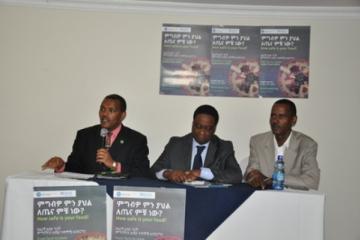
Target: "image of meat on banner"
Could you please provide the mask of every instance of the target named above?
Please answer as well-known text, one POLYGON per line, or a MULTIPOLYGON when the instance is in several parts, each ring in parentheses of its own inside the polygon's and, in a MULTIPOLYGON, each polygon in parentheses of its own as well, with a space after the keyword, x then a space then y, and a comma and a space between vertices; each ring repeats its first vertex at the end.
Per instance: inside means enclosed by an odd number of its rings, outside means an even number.
POLYGON ((164 24, 162 27, 162 42, 161 63, 160 94, 182 95, 201 96, 207 96, 209 93, 209 86, 211 66, 210 59, 210 26, 190 25, 164 24))
POLYGON ((310 28, 309 26, 278 26, 270 27, 260 27, 260 66, 261 70, 260 77, 260 96, 265 97, 278 97, 301 98, 308 98, 309 92, 309 62, 310 28))
POLYGON ((82 240, 87 239, 106 240, 106 190, 105 186, 66 186, 62 187, 34 187, 34 223, 33 240, 82 240))
POLYGON ((112 240, 180 240, 184 239, 185 214, 186 189, 135 187, 115 186, 113 196, 113 219, 112 240))
POLYGON ((211 33, 211 61, 212 65, 210 83, 210 94, 216 96, 252 97, 259 97, 259 76, 260 72, 259 53, 259 27, 239 26, 212 26, 211 33))

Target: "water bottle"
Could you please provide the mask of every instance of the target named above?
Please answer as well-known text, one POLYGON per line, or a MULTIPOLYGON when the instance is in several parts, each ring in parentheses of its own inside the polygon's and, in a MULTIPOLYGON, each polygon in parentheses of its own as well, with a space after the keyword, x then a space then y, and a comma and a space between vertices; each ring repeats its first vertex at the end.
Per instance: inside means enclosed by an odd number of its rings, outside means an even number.
POLYGON ((285 173, 284 172, 284 164, 283 155, 278 155, 274 167, 274 171, 272 177, 272 188, 276 190, 283 190, 284 188, 285 173))

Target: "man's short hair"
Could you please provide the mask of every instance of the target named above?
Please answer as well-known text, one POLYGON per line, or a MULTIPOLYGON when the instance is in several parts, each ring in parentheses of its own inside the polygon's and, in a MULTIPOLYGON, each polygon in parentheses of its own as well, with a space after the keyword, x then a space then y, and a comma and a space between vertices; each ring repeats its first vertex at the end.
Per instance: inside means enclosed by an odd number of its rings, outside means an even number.
POLYGON ((195 111, 193 115, 193 120, 199 114, 205 114, 209 115, 213 117, 215 121, 215 125, 217 125, 219 119, 219 115, 217 111, 213 106, 209 105, 200 105, 195 111))
POLYGON ((110 94, 105 97, 105 99, 108 99, 118 101, 118 102, 120 106, 120 110, 125 113, 127 106, 126 102, 124 98, 117 94, 110 94))
POLYGON ((277 100, 274 104, 274 105, 277 104, 283 104, 288 106, 291 116, 297 116, 297 111, 296 106, 291 100, 287 99, 279 99, 281 100, 277 100))

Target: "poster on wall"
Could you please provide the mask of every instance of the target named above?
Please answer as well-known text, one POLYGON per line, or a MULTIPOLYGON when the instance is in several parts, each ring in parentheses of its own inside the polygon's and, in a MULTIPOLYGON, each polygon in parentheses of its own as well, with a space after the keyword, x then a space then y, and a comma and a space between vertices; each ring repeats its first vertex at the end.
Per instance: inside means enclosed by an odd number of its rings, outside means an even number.
POLYGON ((163 24, 162 30, 161 74, 160 81, 160 94, 173 95, 208 96, 249 97, 255 98, 264 97, 274 97, 307 98, 309 91, 309 62, 310 26, 217 26, 195 25, 163 24))
POLYGON ((136 240, 140 239, 145 240, 163 240, 167 239, 176 240, 184 240, 185 213, 186 189, 136 187, 114 186, 113 201, 113 217, 112 240, 136 240))
POLYGON ((76 240, 89 239, 106 240, 106 186, 67 186, 62 187, 34 187, 34 223, 33 240, 49 239, 56 240, 76 240))

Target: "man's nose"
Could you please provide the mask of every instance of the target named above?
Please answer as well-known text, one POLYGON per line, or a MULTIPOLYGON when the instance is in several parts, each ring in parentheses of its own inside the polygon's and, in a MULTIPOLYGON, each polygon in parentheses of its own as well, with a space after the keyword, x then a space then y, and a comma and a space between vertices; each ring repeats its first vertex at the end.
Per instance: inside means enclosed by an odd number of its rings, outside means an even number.
POLYGON ((277 124, 279 119, 279 118, 275 116, 271 118, 271 123, 273 123, 277 124))
POLYGON ((102 111, 100 114, 102 117, 103 115, 103 117, 108 115, 108 111, 104 110, 106 111, 102 111))

